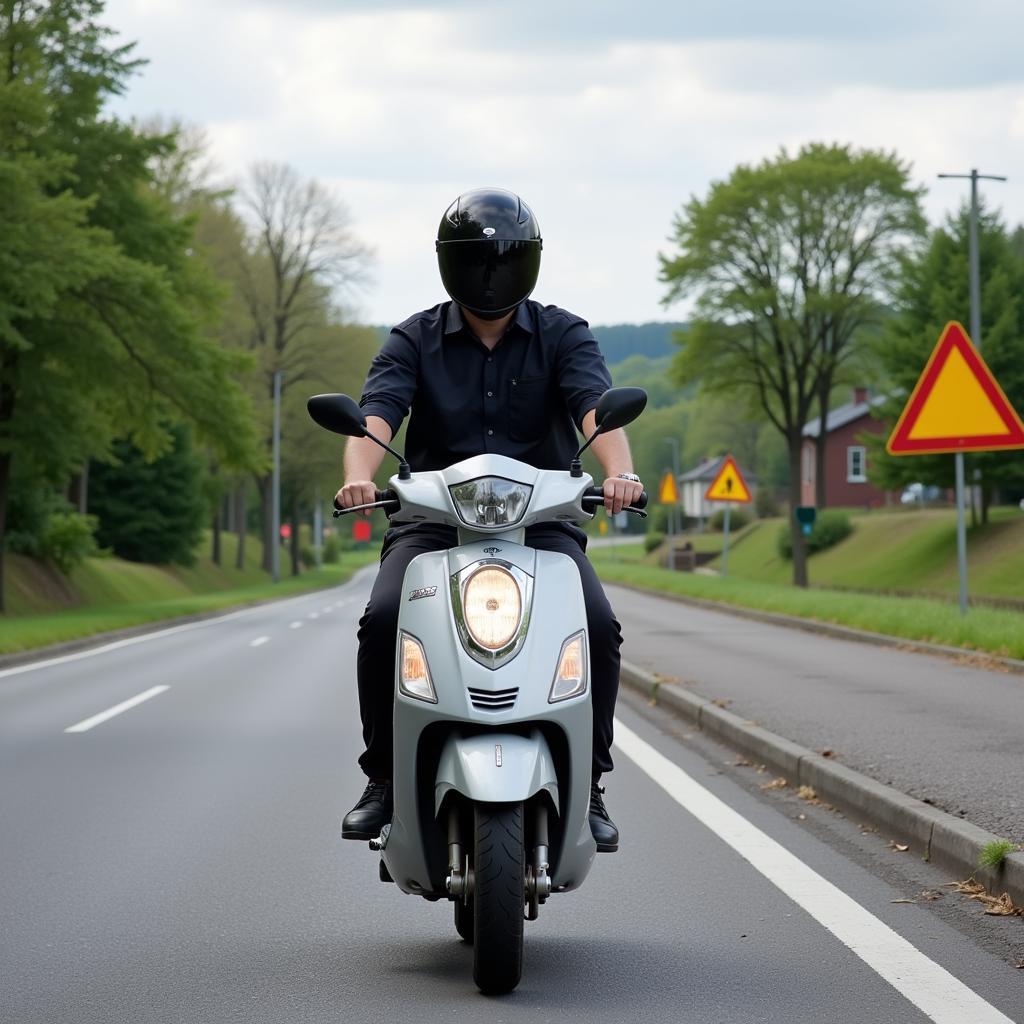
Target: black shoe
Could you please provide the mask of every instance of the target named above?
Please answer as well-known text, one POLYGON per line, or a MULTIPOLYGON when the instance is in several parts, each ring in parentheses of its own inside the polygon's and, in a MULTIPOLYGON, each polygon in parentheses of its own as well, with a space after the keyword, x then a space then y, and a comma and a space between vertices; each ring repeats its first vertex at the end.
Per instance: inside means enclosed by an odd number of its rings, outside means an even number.
POLYGON ((380 834, 383 827, 391 822, 393 814, 392 784, 390 780, 370 780, 357 804, 344 818, 342 824, 342 839, 365 840, 376 839, 380 834))
POLYGON ((603 799, 604 788, 599 785, 598 780, 592 781, 589 811, 589 823, 596 843, 598 852, 617 852, 619 842, 619 833, 617 828, 611 820, 605 807, 603 799))

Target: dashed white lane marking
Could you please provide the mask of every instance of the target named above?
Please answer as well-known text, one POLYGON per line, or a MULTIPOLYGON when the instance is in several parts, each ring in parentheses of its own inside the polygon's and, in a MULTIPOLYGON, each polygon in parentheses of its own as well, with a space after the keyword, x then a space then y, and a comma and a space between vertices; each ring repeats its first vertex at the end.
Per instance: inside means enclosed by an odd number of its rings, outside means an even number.
POLYGON ((256 638, 250 642, 249 646, 254 648, 261 646, 269 641, 270 638, 267 636, 262 636, 257 638, 256 638))
POLYGON ((332 605, 327 605, 322 610, 322 614, 327 614, 334 610, 332 605))
POLYGON ((78 733, 87 731, 100 724, 168 690, 170 686, 164 685, 157 685, 125 701, 65 729, 64 733, 78 733))
POLYGON ((308 618, 312 620, 318 619, 319 615, 319 613, 315 611, 309 613, 308 618))
POLYGON ((303 623, 297 620, 290 623, 290 628, 295 629, 302 628, 303 623))
POLYGON ((615 723, 615 745, 672 798, 743 857, 750 865, 840 940, 866 964, 936 1024, 1014 1024, 1011 1020, 885 924, 694 780, 617 719, 615 723))

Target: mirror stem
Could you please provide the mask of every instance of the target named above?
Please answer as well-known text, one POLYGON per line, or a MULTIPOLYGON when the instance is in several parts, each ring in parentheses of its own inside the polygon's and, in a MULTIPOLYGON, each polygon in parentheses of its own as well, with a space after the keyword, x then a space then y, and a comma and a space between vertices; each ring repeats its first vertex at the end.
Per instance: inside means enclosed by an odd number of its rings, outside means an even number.
POLYGON ((411 478, 411 469, 404 457, 389 445, 364 428, 364 436, 370 439, 395 457, 399 462, 399 468, 398 475, 400 480, 407 480, 411 478))
POLYGON ((578 450, 570 465, 570 476, 575 477, 582 476, 581 456, 601 432, 600 425, 578 450))

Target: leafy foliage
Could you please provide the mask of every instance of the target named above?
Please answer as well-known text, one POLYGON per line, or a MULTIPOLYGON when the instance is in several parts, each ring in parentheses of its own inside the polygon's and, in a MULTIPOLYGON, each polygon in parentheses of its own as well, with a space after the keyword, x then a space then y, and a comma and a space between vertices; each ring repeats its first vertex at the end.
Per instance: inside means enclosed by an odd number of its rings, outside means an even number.
POLYGON ((118 462, 108 465, 99 464, 93 468, 90 505, 99 520, 98 541, 129 561, 192 565, 206 516, 206 507, 201 488, 202 464, 191 445, 188 431, 182 425, 170 428, 174 447, 149 462, 142 451, 127 441, 115 442, 112 451, 118 462))
MULTIPOLYGON (((734 507, 730 513, 730 531, 737 531, 742 529, 750 523, 752 517, 743 507, 734 507)), ((710 530, 720 532, 724 531, 725 510, 719 509, 710 516, 708 524, 710 530)))
MULTIPOLYGON (((819 512, 810 535, 805 541, 809 555, 832 547, 848 537, 853 531, 853 525, 847 512, 839 509, 824 509, 819 512)), ((791 531, 787 525, 780 528, 778 539, 778 550, 781 557, 786 560, 792 560, 792 550, 791 531)))
POLYGON ((53 562, 61 572, 67 575, 87 558, 95 554, 97 550, 96 536, 97 520, 95 516, 85 515, 70 511, 52 512, 46 519, 40 534, 38 552, 39 557, 53 562))

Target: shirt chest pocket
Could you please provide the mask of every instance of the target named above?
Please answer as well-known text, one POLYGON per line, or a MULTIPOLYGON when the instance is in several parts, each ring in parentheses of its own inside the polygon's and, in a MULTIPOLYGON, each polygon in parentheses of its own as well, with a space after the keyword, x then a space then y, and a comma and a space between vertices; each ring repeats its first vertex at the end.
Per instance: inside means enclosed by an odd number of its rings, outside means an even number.
POLYGON ((522 442, 531 442, 539 440, 547 433, 551 411, 548 395, 551 382, 548 375, 541 376, 513 378, 508 385, 508 432, 510 439, 522 442))

